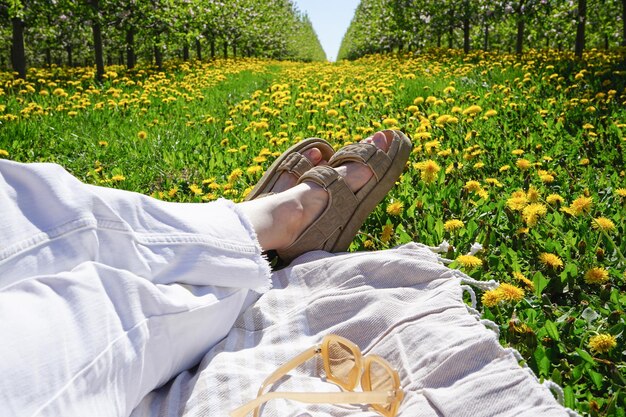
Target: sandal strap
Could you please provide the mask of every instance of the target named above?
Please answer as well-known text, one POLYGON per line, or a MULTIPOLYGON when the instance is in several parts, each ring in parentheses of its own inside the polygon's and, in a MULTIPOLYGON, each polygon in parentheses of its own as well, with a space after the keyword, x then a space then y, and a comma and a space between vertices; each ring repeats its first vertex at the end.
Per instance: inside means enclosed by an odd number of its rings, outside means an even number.
POLYGON ((341 176, 334 169, 329 166, 316 166, 308 171, 299 179, 298 184, 307 181, 312 182, 324 188, 329 193, 329 202, 326 210, 316 222, 316 228, 323 234, 324 239, 319 242, 325 241, 330 235, 345 225, 353 213, 356 206, 359 202, 356 196, 350 189, 341 176))
POLYGON ((392 162, 387 153, 379 148, 375 145, 370 143, 355 143, 346 146, 336 152, 330 160, 328 165, 335 167, 342 165, 348 162, 360 162, 368 165, 374 174, 377 180, 380 180, 390 167, 392 162))
POLYGON ((298 152, 294 152, 287 156, 277 169, 278 172, 286 171, 286 172, 294 174, 298 177, 300 177, 308 171, 313 168, 313 164, 305 156, 298 152))

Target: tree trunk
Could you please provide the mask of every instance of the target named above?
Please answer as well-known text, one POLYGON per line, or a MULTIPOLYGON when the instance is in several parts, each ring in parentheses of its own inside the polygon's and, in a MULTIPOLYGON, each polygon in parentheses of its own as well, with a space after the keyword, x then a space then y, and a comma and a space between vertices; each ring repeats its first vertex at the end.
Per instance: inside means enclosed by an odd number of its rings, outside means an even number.
POLYGON ((196 58, 201 61, 202 60, 201 45, 200 40, 198 39, 195 40, 196 58))
POLYGON ((520 15, 518 16, 517 25, 516 49, 516 54, 522 54, 523 50, 523 46, 525 27, 525 20, 523 16, 520 15))
POLYGON ((51 50, 48 46, 45 50, 45 58, 46 66, 50 67, 52 63, 52 57, 51 50))
POLYGON ((14 17, 12 20, 12 45, 11 52, 12 66, 14 71, 17 72, 20 78, 25 79, 26 75, 26 63, 24 41, 24 23, 21 19, 14 17))
POLYGON ((608 34, 605 33, 604 36, 604 49, 607 50, 609 49, 609 38, 608 34))
POLYGON ((73 50, 71 45, 67 45, 65 49, 66 49, 68 66, 71 67, 73 67, 73 50))
POLYGON ((215 39, 211 37, 210 46, 211 59, 215 59, 216 51, 215 39))
POLYGON ((96 69, 96 79, 98 82, 102 82, 104 74, 104 68, 103 45, 101 27, 99 20, 97 17, 99 10, 99 0, 91 0, 89 4, 93 8, 94 18, 92 25, 92 29, 94 46, 96 69))
POLYGON ((464 52, 467 54, 470 50, 470 20, 471 16, 470 9, 470 0, 464 0, 463 5, 463 42, 464 52))
POLYGON ((163 58, 161 49, 159 44, 158 43, 154 46, 154 50, 155 64, 156 65, 158 70, 161 71, 163 68, 163 58))
POLYGON ((183 46, 183 60, 185 61, 189 61, 189 46, 187 42, 185 42, 183 46))
POLYGON ((441 34, 439 33, 437 33, 437 48, 440 48, 441 46, 441 34))
POLYGON ((126 63, 127 69, 133 69, 136 64, 136 58, 134 44, 134 37, 135 33, 133 29, 128 29, 126 32, 126 63))
POLYGON ((484 33, 483 48, 486 52, 488 50, 489 44, 489 26, 486 18, 485 17, 484 24, 484 33))
POLYGON ((236 42, 233 42, 233 47, 232 45, 233 53, 233 58, 236 58, 237 56, 237 46, 236 42))
POLYGON ((622 46, 626 46, 626 0, 622 0, 622 37, 622 46))
POLYGON ((464 44, 464 51, 466 54, 469 53, 470 49, 470 25, 469 16, 466 16, 463 20, 463 24, 464 44))
POLYGON ((224 41, 223 44, 223 58, 226 59, 228 58, 228 45, 226 41, 224 41))
POLYGON ((450 17, 448 29, 448 48, 451 49, 453 48, 454 39, 454 13, 452 9, 449 13, 450 17))
POLYGON ((575 57, 582 58, 583 51, 585 47, 585 35, 586 15, 586 11, 587 5, 586 0, 578 0, 578 9, 577 28, 576 32, 575 53, 575 57))

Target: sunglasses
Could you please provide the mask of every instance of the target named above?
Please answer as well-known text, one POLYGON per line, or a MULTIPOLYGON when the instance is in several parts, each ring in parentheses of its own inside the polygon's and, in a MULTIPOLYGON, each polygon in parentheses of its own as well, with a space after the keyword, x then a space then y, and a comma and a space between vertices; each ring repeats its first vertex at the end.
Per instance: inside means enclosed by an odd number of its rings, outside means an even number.
POLYGON ((373 409, 385 417, 395 417, 399 406, 404 397, 404 393, 400 386, 400 380, 397 371, 384 359, 376 355, 367 355, 363 357, 357 345, 342 337, 332 334, 324 337, 320 345, 315 346, 295 357, 274 371, 262 384, 255 399, 234 410, 230 413, 230 417, 243 417, 254 410, 254 417, 258 417, 260 407, 270 400, 281 398, 307 403, 354 404, 368 404, 373 409), (345 392, 314 393, 296 392, 270 392, 264 393, 266 389, 290 371, 319 354, 322 358, 327 381, 340 386, 345 392), (353 392, 360 382, 362 392, 353 392))

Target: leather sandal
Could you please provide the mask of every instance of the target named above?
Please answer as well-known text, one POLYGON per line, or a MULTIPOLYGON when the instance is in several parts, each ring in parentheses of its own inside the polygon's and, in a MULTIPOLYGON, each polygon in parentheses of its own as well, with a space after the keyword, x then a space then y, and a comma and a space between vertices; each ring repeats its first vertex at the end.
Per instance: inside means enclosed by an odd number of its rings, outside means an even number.
POLYGON ((412 143, 401 131, 386 130, 386 136, 392 134, 393 138, 387 152, 370 143, 357 143, 346 146, 335 153, 327 166, 315 166, 299 178, 298 183, 308 181, 317 184, 326 190, 329 195, 327 207, 322 213, 288 248, 278 251, 278 255, 286 264, 303 253, 314 250, 322 250, 330 252, 341 252, 346 251, 367 217, 380 201, 384 198, 400 176, 410 155, 412 143), (373 173, 372 178, 354 194, 334 168, 349 162, 360 162, 368 165, 373 173))
POLYGON ((325 140, 320 138, 309 138, 301 141, 289 148, 278 157, 264 174, 255 186, 245 198, 244 201, 252 200, 261 197, 272 194, 271 190, 282 173, 287 172, 295 175, 298 179, 306 172, 315 166, 301 153, 312 148, 317 148, 321 151, 322 159, 328 161, 334 154, 334 150, 330 144, 325 140))

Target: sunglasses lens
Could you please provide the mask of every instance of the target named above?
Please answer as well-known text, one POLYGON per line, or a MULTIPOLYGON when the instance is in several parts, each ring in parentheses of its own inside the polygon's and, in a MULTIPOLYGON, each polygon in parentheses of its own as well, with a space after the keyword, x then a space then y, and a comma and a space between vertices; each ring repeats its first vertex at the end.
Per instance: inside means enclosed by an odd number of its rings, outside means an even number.
POLYGON ((346 388, 356 386, 356 376, 353 370, 355 366, 355 357, 353 352, 350 348, 339 341, 331 341, 328 345, 328 356, 330 373, 329 377, 331 377, 338 383, 346 388))
MULTIPOLYGON (((387 368, 375 361, 371 361, 369 364, 369 371, 368 376, 369 380, 367 385, 369 385, 367 388, 373 391, 393 392, 396 388, 393 376, 387 368)), ((390 410, 392 403, 387 403, 385 404, 377 404, 375 408, 381 408, 385 410, 390 410)))

